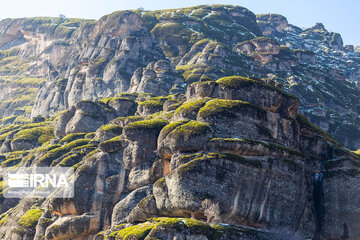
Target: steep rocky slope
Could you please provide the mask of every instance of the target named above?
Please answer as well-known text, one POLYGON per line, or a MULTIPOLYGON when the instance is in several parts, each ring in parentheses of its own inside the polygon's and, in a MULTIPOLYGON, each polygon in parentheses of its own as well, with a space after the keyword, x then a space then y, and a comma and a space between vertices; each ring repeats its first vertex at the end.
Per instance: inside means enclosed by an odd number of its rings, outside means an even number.
POLYGON ((320 25, 304 30, 291 25, 280 14, 256 16, 244 7, 214 5, 161 11, 124 11, 105 16, 98 21, 55 18, 4 20, 0 23, 2 64, 0 91, 7 95, 1 95, 0 158, 1 170, 9 166, 14 172, 21 167, 71 167, 75 173, 69 177, 74 180, 75 192, 74 198, 34 198, 14 199, 2 197, 10 190, 7 182, 1 179, 0 214, 0 239, 45 239, 49 240, 112 239, 242 239, 246 240, 295 239, 360 239, 359 217, 360 155, 343 147, 339 142, 355 150, 359 145, 357 132, 359 95, 357 70, 359 53, 348 46, 344 47, 338 34, 330 33, 320 25), (319 127, 310 122, 300 111, 309 116, 319 127), (335 134, 335 139, 326 131, 335 134))
MULTIPOLYGON (((0 234, 2 239, 225 239, 337 239, 342 236, 348 239, 358 239, 360 235, 358 224, 360 198, 358 197, 360 156, 346 150, 325 132, 298 113, 299 99, 260 80, 234 76, 212 81, 196 82, 187 87, 186 96, 177 94, 161 97, 135 93, 104 98, 99 101, 81 101, 55 118, 24 125, 11 125, 1 130, 2 148, 2 167, 57 166, 66 166, 74 168, 75 198, 54 198, 50 195, 46 198, 11 199, 1 198, 0 234)), ((2 182, 3 194, 9 190, 6 182, 2 182)))
MULTIPOLYGON (((355 150, 360 147, 359 120, 359 53, 350 46, 343 46, 340 34, 328 32, 320 23, 309 29, 303 30, 287 23, 286 18, 275 14, 258 16, 243 7, 214 5, 159 11, 127 11, 117 12, 103 17, 97 21, 55 18, 9 19, 0 22, 0 67, 0 115, 5 123, 11 122, 19 116, 35 117, 39 115, 45 116, 67 109, 81 100, 94 100, 124 92, 144 92, 163 96, 175 93, 184 93, 187 85, 197 81, 215 80, 221 77, 234 75, 251 76, 262 78, 275 85, 281 85, 301 99, 300 110, 323 129, 335 136, 336 139, 349 148, 355 150)), ((25 120, 20 117, 17 122, 25 120)))
POLYGON ((8 19, 0 21, 0 54, 1 58, 0 77, 0 116, 14 117, 24 115, 29 117, 31 113, 31 108, 35 103, 36 96, 40 88, 49 78, 53 71, 54 66, 63 60, 64 56, 62 52, 65 47, 70 44, 70 38, 73 33, 80 25, 90 21, 78 19, 44 18, 29 18, 27 19, 8 19))
POLYGON ((343 45, 343 41, 340 34, 327 31, 322 23, 318 23, 313 27, 303 30, 288 23, 285 17, 275 14, 257 15, 258 23, 264 35, 276 39, 278 43, 293 49, 295 54, 300 61, 300 66, 288 72, 284 83, 287 89, 298 96, 302 102, 302 106, 301 110, 309 117, 311 121, 333 135, 342 143, 350 148, 355 149, 359 147, 359 111, 360 55, 358 51, 354 51, 354 46, 350 45, 343 45))

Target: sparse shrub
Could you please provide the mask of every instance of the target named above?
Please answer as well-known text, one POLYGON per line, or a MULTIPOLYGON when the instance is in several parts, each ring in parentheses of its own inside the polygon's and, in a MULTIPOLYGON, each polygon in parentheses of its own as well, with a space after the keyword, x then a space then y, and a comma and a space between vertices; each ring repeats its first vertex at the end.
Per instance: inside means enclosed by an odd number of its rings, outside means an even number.
POLYGON ((210 223, 214 223, 219 222, 221 221, 220 214, 220 210, 219 203, 215 203, 208 199, 205 199, 202 203, 202 208, 204 212, 204 214, 207 218, 207 222, 210 223))

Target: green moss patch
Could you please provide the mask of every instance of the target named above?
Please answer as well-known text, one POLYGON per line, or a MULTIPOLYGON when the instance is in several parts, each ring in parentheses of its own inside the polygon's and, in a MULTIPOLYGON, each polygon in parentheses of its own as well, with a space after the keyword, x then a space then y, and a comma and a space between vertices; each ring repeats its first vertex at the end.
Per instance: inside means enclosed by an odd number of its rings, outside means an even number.
POLYGON ((234 88, 234 89, 246 87, 254 85, 259 85, 261 86, 265 84, 265 83, 252 79, 240 76, 232 76, 230 77, 223 77, 216 81, 219 85, 229 88, 234 88))
POLYGON ((209 225, 202 222, 194 219, 176 218, 171 218, 161 217, 159 218, 153 218, 147 222, 132 226, 127 227, 118 231, 116 231, 110 234, 109 237, 116 237, 116 239, 121 239, 125 240, 129 239, 144 239, 150 232, 152 230, 156 231, 157 229, 161 229, 168 228, 177 229, 180 231, 186 229, 194 234, 200 234, 209 235, 214 234, 215 229, 212 229, 209 225))
POLYGON ((125 131, 137 129, 150 129, 159 130, 159 131, 165 126, 168 124, 168 121, 161 119, 157 119, 153 120, 146 120, 134 122, 127 125, 124 129, 125 131))
POLYGON ((157 112, 146 117, 145 120, 149 120, 162 119, 168 121, 170 121, 172 119, 174 112, 175 111, 160 111, 158 112, 157 112))
POLYGON ((42 214, 42 210, 38 209, 30 209, 32 210, 28 210, 18 221, 18 223, 22 225, 23 227, 30 228, 34 228, 36 225, 38 221, 42 214))
POLYGON ((259 117, 264 117, 266 113, 265 110, 246 101, 234 100, 214 99, 207 102, 204 107, 201 108, 198 113, 198 116, 204 117, 208 117, 212 115, 217 115, 225 117, 235 117, 236 115, 245 111, 248 112, 249 108, 254 110, 261 116, 259 117))
POLYGON ((5 216, 4 214, 0 220, 0 226, 4 225, 7 221, 9 216, 7 215, 9 214, 5 214, 5 216))
POLYGON ((126 227, 122 225, 117 226, 116 228, 123 228, 110 233, 102 232, 101 235, 106 239, 138 240, 143 239, 156 239, 158 230, 161 233, 167 229, 174 233, 178 232, 179 233, 198 235, 204 235, 208 240, 225 239, 238 239, 238 236, 251 235, 251 239, 259 239, 261 235, 257 236, 260 231, 227 225, 209 224, 203 222, 195 219, 185 218, 175 218, 159 217, 150 219, 146 222, 126 227))
POLYGON ((87 154, 83 153, 74 153, 76 154, 71 154, 71 155, 64 158, 58 165, 62 167, 70 167, 75 165, 81 161, 82 157, 83 157, 87 154))
POLYGON ((111 132, 115 134, 120 135, 122 134, 122 130, 124 130, 122 128, 116 125, 110 124, 106 125, 104 125, 100 127, 100 130, 106 132, 111 132))
POLYGON ((118 232, 117 231, 116 237, 120 239, 126 240, 127 239, 144 239, 151 230, 153 229, 154 225, 153 223, 142 223, 144 224, 140 224, 133 226, 128 227, 123 229, 118 232))
POLYGON ((135 101, 126 97, 105 97, 107 98, 102 98, 100 101, 106 104, 108 104, 108 105, 113 103, 117 101, 124 101, 133 102, 135 101))
POLYGON ((39 163, 43 165, 50 166, 53 161, 61 157, 77 147, 86 145, 89 143, 90 139, 77 139, 79 140, 75 140, 63 146, 54 148, 41 157, 39 163))
POLYGON ((68 143, 78 139, 81 139, 85 137, 86 135, 86 133, 71 133, 64 137, 59 141, 60 144, 64 143, 68 143))
POLYGON ((96 133, 94 132, 89 132, 91 133, 87 133, 84 137, 86 139, 93 139, 95 137, 96 133))
POLYGON ((54 137, 54 131, 53 127, 47 126, 43 127, 36 127, 29 129, 22 130, 15 134, 14 139, 15 140, 21 140, 34 143, 42 144, 50 140, 54 137))
POLYGON ((9 117, 5 117, 0 120, 0 123, 5 124, 14 122, 14 120, 18 117, 16 116, 7 116, 9 117))
MULTIPOLYGON (((211 132, 210 124, 205 122, 191 121, 181 125, 179 124, 175 129, 170 132, 170 133, 187 138, 193 137, 206 134, 211 132)), ((169 131, 171 127, 170 125, 168 131, 169 131)))
POLYGON ((102 151, 109 152, 115 152, 121 150, 123 147, 123 136, 118 136, 106 141, 100 143, 99 147, 102 151))
POLYGON ((162 129, 161 134, 162 136, 166 136, 175 129, 180 126, 187 123, 189 121, 183 120, 185 121, 179 121, 171 123, 167 125, 162 129))
POLYGON ((13 158, 9 158, 3 162, 1 163, 1 167, 11 167, 16 165, 20 163, 22 159, 21 157, 17 157, 13 158))
POLYGON ((197 100, 183 103, 176 111, 175 114, 177 115, 181 115, 185 116, 192 112, 196 112, 195 115, 199 109, 203 107, 210 99, 209 98, 205 98, 203 99, 197 100))
POLYGON ((22 77, 24 78, 20 78, 13 81, 15 83, 19 85, 31 85, 38 86, 45 82, 47 80, 44 78, 36 78, 26 77, 22 77))
POLYGON ((166 126, 169 122, 160 118, 159 119, 147 120, 139 121, 131 123, 126 126, 125 127, 123 132, 125 137, 133 141, 137 141, 147 139, 147 137, 153 138, 157 136, 160 132, 162 128, 166 126))
POLYGON ((286 93, 279 89, 268 84, 263 81, 250 78, 248 78, 240 76, 232 76, 230 77, 224 77, 216 81, 220 86, 227 88, 236 89, 254 86, 258 86, 267 89, 274 91, 291 98, 297 99, 297 97, 288 93, 286 93))
POLYGON ((148 100, 144 101, 138 102, 138 105, 147 107, 160 108, 163 106, 163 102, 159 100, 148 100))

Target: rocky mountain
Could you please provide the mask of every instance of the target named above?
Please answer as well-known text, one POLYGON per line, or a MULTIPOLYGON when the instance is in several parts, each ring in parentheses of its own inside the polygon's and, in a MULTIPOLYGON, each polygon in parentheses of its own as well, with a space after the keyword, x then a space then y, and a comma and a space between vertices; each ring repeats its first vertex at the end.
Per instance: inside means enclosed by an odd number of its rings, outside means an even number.
POLYGON ((0 55, 2 55, 0 73, 0 114, 3 118, 3 122, 8 123, 20 116, 50 115, 67 109, 81 100, 94 100, 124 92, 143 92, 164 96, 175 93, 184 93, 187 85, 197 81, 215 80, 223 76, 239 75, 259 78, 279 86, 299 97, 301 101, 300 110, 323 129, 333 135, 340 142, 354 151, 360 147, 359 114, 359 52, 353 46, 344 46, 340 35, 326 30, 322 24, 303 30, 288 23, 285 17, 274 14, 257 16, 243 7, 213 5, 161 11, 127 11, 117 12, 103 17, 98 21, 58 18, 8 19, 0 22, 0 55))
MULTIPOLYGON (((214 5, 158 11, 121 11, 103 17, 97 21, 57 18, 8 19, 0 22, 0 99, 1 103, 0 152, 1 171, 6 167, 15 172, 20 168, 35 167, 71 167, 75 173, 69 177, 74 180, 74 198, 55 198, 52 194, 45 198, 4 198, 10 188, 5 180, 1 178, 0 214, 0 238, 29 240, 132 239, 238 239, 249 240, 292 239, 360 239, 359 216, 360 154, 349 150, 359 148, 359 103, 360 53, 352 46, 343 46, 340 34, 328 32, 321 23, 304 30, 288 23, 285 17, 274 14, 257 16, 243 7, 214 5)), ((66 190, 60 189, 60 194, 66 195, 66 190)))
POLYGON ((303 30, 288 23, 285 17, 274 14, 257 16, 258 23, 264 35, 276 39, 279 44, 294 49, 294 53, 299 58, 302 71, 296 68, 287 73, 285 84, 288 90, 298 96, 302 102, 301 111, 314 123, 318 125, 323 129, 331 134, 339 141, 346 146, 352 149, 357 149, 359 145, 359 111, 360 57, 359 50, 354 51, 354 46, 350 45, 343 45, 343 41, 340 34, 327 31, 322 23, 317 23, 314 27, 303 30))

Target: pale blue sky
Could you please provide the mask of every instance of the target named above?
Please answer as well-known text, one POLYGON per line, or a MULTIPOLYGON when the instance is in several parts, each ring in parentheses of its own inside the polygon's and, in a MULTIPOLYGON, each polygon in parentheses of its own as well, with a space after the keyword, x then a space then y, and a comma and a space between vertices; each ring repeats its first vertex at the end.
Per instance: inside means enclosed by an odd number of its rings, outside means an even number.
POLYGON ((328 30, 338 32, 343 36, 344 43, 349 44, 360 45, 360 0, 175 0, 107 0, 0 0, 0 19, 9 18, 39 16, 57 16, 62 13, 68 17, 75 17, 97 19, 104 15, 117 10, 144 8, 148 10, 172 8, 184 7, 205 4, 226 4, 239 5, 247 8, 256 13, 278 13, 287 17, 289 22, 300 27, 308 27, 312 26, 317 22, 322 22, 328 30))

